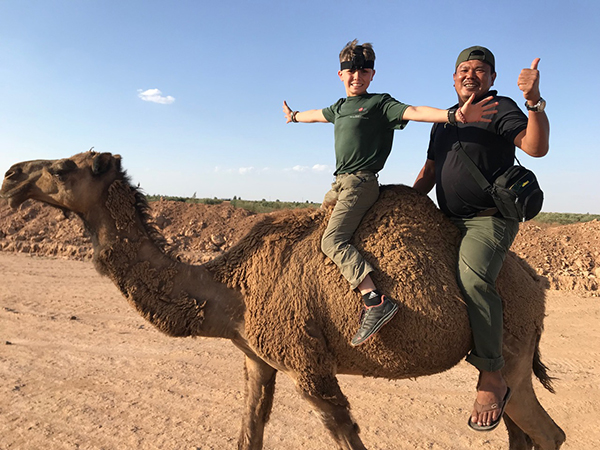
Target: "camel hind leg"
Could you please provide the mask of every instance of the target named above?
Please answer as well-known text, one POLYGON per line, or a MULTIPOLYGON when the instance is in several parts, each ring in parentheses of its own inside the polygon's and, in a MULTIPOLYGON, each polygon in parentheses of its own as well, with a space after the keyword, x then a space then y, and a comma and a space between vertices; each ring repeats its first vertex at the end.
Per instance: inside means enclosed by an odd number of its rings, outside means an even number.
POLYGON ((503 418, 508 432, 509 442, 509 450, 529 450, 533 449, 533 443, 528 435, 512 421, 508 415, 504 414, 503 418))
POLYGON ((565 433, 554 421, 539 402, 532 384, 533 372, 544 386, 552 392, 551 379, 546 372, 546 367, 541 363, 539 349, 539 334, 530 336, 529 346, 523 347, 522 340, 519 352, 510 344, 517 344, 516 340, 505 337, 505 353, 506 365, 504 371, 504 375, 512 391, 512 397, 506 407, 504 418, 509 434, 510 450, 529 450, 533 448, 541 450, 558 450, 566 439, 565 433))
POLYGON ((532 384, 524 383, 515 389, 505 411, 505 421, 509 434, 510 450, 528 450, 534 447, 540 450, 558 450, 566 439, 563 431, 553 420, 541 405, 536 396, 532 384))
POLYGON ((275 387, 275 383, 277 371, 263 361, 256 357, 246 356, 244 369, 245 387, 245 408, 241 430, 238 442, 238 450, 261 450, 263 446, 264 428, 269 419, 272 407, 275 387))

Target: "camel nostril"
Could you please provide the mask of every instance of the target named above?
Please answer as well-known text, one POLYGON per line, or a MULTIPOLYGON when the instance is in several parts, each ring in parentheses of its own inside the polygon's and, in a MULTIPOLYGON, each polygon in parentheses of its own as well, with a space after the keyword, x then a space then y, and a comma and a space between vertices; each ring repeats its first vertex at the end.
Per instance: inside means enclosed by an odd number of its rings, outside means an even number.
POLYGON ((17 175, 23 171, 20 169, 12 169, 12 168, 8 170, 5 175, 5 178, 10 178, 17 175))

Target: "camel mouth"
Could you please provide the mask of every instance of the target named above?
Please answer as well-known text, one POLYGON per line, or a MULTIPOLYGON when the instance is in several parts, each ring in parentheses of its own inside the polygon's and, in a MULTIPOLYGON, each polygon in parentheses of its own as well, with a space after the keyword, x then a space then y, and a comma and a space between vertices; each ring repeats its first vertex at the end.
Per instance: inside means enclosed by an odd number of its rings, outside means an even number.
POLYGON ((0 198, 6 199, 10 207, 14 209, 18 207, 27 200, 26 191, 28 190, 28 186, 26 183, 8 190, 4 188, 0 191, 0 198))

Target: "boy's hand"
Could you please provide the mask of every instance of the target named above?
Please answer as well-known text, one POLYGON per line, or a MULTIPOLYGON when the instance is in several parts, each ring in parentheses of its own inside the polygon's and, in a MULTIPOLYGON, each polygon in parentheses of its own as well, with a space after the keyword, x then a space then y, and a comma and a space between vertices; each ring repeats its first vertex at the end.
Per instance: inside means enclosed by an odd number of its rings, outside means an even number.
POLYGON ((292 120, 292 111, 287 104, 285 100, 283 103, 283 111, 286 118, 286 123, 290 123, 292 120))
POLYGON ((466 121, 465 123, 476 122, 491 122, 491 119, 482 117, 496 114, 498 111, 494 109, 498 104, 498 102, 489 103, 493 98, 493 96, 489 96, 474 104, 472 103, 475 96, 473 93, 460 109, 466 121))
POLYGON ((297 111, 293 111, 287 104, 285 100, 283 103, 283 111, 286 118, 286 123, 294 122, 309 123, 317 123, 315 122, 328 123, 327 119, 325 118, 321 109, 317 109, 304 111, 301 112, 297 111))

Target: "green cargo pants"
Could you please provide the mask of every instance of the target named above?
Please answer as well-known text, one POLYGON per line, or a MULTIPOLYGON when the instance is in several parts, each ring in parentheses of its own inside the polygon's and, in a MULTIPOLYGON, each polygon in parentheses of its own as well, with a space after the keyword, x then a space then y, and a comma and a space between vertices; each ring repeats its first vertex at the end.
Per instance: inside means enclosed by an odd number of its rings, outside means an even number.
POLYGON ((459 249, 459 256, 457 276, 458 282, 468 306, 468 313, 473 334, 474 346, 466 360, 480 370, 489 371, 499 371, 504 365, 504 359, 502 355, 503 329, 503 312, 502 301, 494 286, 508 251, 519 229, 519 221, 487 216, 466 219, 462 218, 452 218, 453 223, 459 228, 462 238, 459 249))
POLYGON ((355 247, 349 243, 365 214, 376 201, 379 195, 379 186, 376 173, 365 171, 360 171, 350 174, 339 174, 330 191, 326 194, 323 202, 324 206, 337 200, 326 229, 322 237, 321 246, 323 252, 334 261, 350 284, 353 291, 374 268, 365 260, 355 247))

